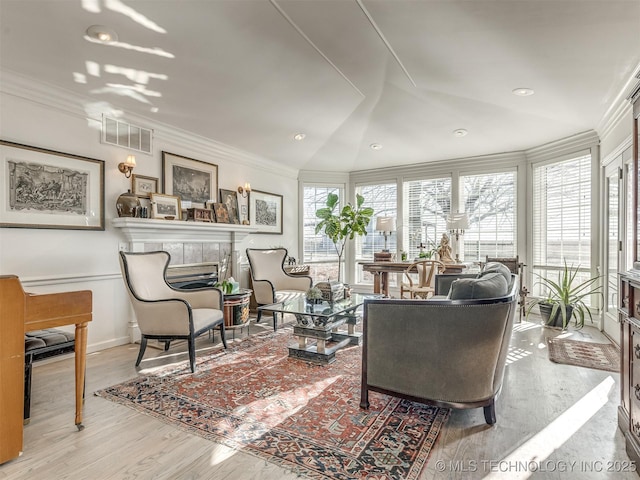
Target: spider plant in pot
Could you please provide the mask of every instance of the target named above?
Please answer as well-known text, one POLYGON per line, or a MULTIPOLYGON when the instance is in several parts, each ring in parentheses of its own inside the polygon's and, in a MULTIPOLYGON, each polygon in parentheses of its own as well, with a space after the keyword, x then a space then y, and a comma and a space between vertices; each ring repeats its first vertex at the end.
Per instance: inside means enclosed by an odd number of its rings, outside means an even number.
POLYGON ((539 279, 538 283, 548 292, 546 297, 536 299, 528 305, 527 316, 534 306, 538 305, 541 316, 545 325, 566 329, 573 317, 577 329, 583 328, 586 316, 593 324, 593 318, 589 306, 585 303, 590 296, 597 295, 603 298, 601 285, 598 283, 601 277, 593 277, 582 282, 577 278, 578 268, 569 267, 565 260, 564 267, 558 274, 557 281, 535 274, 539 279))

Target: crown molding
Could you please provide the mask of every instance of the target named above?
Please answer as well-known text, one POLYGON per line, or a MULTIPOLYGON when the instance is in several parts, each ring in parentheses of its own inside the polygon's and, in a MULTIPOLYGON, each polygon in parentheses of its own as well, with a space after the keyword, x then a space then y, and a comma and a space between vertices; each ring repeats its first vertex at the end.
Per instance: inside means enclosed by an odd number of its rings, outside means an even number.
POLYGON ((595 130, 589 130, 578 134, 551 142, 531 149, 525 150, 526 159, 530 162, 535 163, 556 158, 565 155, 574 153, 581 150, 590 149, 600 143, 599 136, 595 130))
POLYGON ((87 106, 96 104, 95 99, 77 94, 50 84, 7 70, 0 70, 0 92, 70 115, 97 122, 101 126, 103 113, 122 119, 133 124, 140 125, 153 130, 155 149, 158 140, 183 146, 197 153, 205 154, 209 158, 230 161, 255 169, 271 173, 277 171, 280 176, 297 179, 298 175, 298 169, 285 166, 267 158, 256 155, 222 143, 149 118, 129 113, 105 102, 96 109, 89 112, 87 106))
POLYGON ((625 84, 609 107, 596 127, 596 129, 600 134, 601 138, 608 136, 612 129, 616 127, 625 115, 629 113, 631 103, 633 98, 639 94, 640 90, 640 63, 631 72, 638 72, 630 75, 625 84))
POLYGON ((369 170, 351 171, 351 180, 353 184, 358 184, 392 178, 415 179, 430 178, 443 175, 449 175, 453 172, 481 170, 485 172, 489 169, 502 170, 506 168, 514 168, 526 160, 523 152, 515 151, 479 156, 444 160, 433 162, 428 162, 369 170))
POLYGON ((633 140, 632 135, 628 135, 616 148, 609 153, 606 157, 602 158, 600 163, 602 167, 606 166, 614 160, 619 156, 623 154, 623 152, 632 146, 633 140))

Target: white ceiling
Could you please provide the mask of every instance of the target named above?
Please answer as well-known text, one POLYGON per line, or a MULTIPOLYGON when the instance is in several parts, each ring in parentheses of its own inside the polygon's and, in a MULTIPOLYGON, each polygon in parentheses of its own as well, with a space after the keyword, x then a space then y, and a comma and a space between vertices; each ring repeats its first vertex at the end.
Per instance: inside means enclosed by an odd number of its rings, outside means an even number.
POLYGON ((0 68, 71 90, 116 109, 195 133, 298 169, 350 171, 526 149, 595 128, 640 64, 640 0, 529 0, 422 0, 163 0, 0 0, 0 68), (117 31, 119 44, 107 45, 86 41, 85 29, 98 23, 117 31), (510 92, 517 87, 536 89, 531 97, 516 97, 510 92), (462 127, 470 133, 459 139, 452 132, 462 127), (305 132, 305 141, 293 141, 294 133, 305 132), (377 142, 384 147, 374 152, 369 146, 377 142))

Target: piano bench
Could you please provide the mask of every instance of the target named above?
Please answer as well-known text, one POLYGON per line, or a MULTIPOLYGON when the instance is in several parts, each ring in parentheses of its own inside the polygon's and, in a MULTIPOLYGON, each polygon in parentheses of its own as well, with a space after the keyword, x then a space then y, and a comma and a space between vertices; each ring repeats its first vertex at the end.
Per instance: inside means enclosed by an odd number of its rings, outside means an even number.
POLYGON ((56 329, 44 329, 25 333, 25 371, 24 394, 24 424, 28 424, 30 419, 31 381, 33 362, 54 356, 75 352, 75 342, 74 333, 70 333, 56 329))

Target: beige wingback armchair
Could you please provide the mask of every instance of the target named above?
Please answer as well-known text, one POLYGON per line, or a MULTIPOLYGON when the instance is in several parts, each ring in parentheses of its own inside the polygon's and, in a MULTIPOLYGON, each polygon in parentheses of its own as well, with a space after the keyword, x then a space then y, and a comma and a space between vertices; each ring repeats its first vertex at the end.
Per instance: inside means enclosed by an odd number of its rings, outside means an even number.
POLYGON ((165 350, 169 348, 170 341, 177 339, 187 339, 191 372, 195 372, 195 338, 219 326, 222 343, 227 349, 223 316, 223 294, 219 289, 211 287, 187 290, 178 290, 173 288, 166 282, 165 275, 170 259, 169 253, 164 251, 143 253, 130 253, 120 252, 120 264, 123 276, 141 333, 140 349, 135 365, 139 366, 144 354, 148 339, 155 339, 165 342, 165 350))
MULTIPOLYGON (((510 285, 502 278, 504 295, 495 298, 406 300, 398 299, 367 299, 364 303, 361 408, 369 408, 368 391, 376 391, 416 401, 454 408, 484 408, 485 421, 489 424, 495 423, 495 399, 501 388, 519 293, 519 283, 516 275, 511 275, 510 285)), ((485 293, 487 288, 465 285, 466 292, 485 293)), ((475 282, 475 279, 466 279, 461 282, 475 282)))
MULTIPOLYGON (((284 269, 284 262, 288 253, 285 248, 274 248, 272 249, 247 249, 246 251, 249 262, 254 295, 258 306, 281 302, 291 297, 304 294, 313 284, 311 277, 299 275, 288 275, 284 269)), ((274 312, 273 317, 274 330, 277 330, 277 316, 274 312)), ((256 322, 260 321, 262 312, 258 310, 256 322)))

